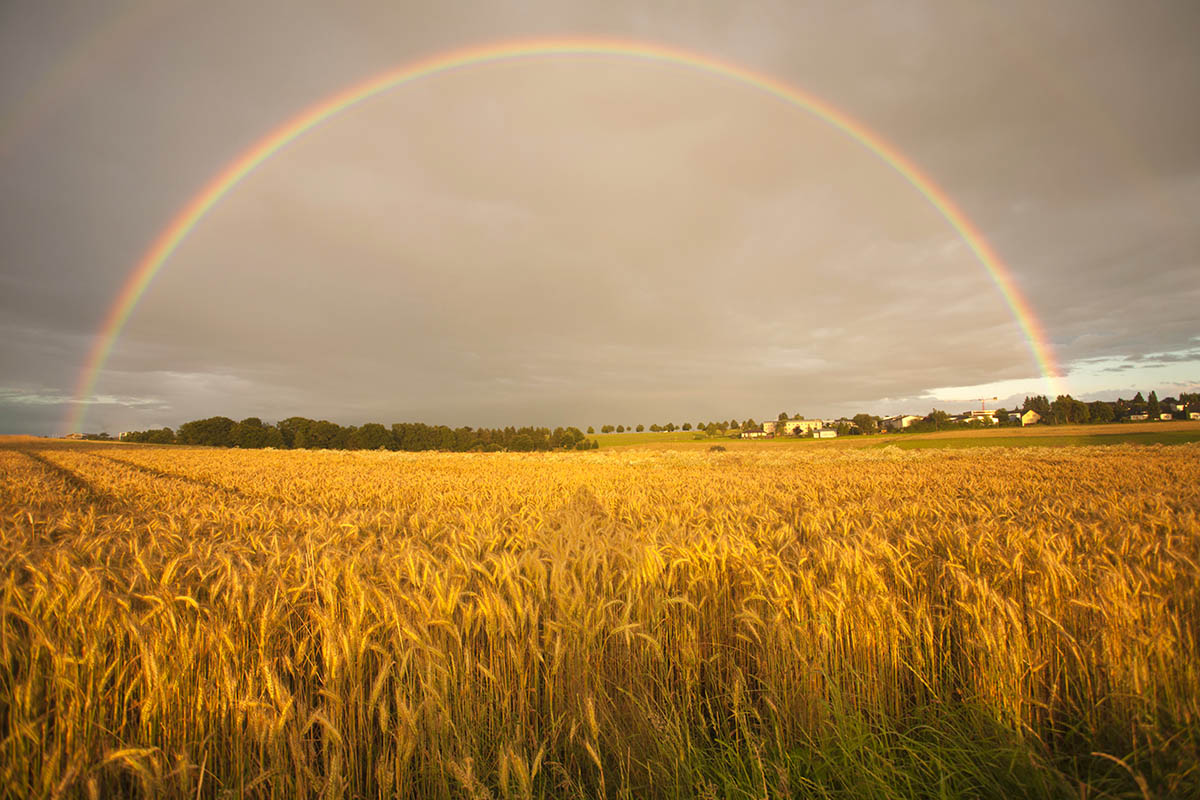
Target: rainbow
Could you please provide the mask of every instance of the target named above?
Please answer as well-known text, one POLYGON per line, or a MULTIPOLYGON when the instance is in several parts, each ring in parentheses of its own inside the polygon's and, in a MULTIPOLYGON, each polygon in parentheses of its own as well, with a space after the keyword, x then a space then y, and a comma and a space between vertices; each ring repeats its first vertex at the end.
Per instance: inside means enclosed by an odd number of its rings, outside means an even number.
POLYGON ((77 384, 63 432, 79 430, 99 375, 119 335, 149 284, 189 233, 222 198, 267 159, 311 129, 369 98, 412 81, 481 64, 549 56, 615 56, 683 66, 749 87, 816 115, 875 154, 913 185, 956 230, 995 282, 1024 334, 1041 373, 1055 395, 1060 374, 1047 337, 1030 304, 1019 291, 1008 268, 982 234, 944 191, 892 145, 855 119, 813 95, 768 76, 731 63, 668 46, 630 41, 584 38, 556 38, 503 42, 446 52, 378 75, 356 84, 304 110, 265 136, 222 170, 185 205, 153 242, 121 289, 95 337, 77 384))

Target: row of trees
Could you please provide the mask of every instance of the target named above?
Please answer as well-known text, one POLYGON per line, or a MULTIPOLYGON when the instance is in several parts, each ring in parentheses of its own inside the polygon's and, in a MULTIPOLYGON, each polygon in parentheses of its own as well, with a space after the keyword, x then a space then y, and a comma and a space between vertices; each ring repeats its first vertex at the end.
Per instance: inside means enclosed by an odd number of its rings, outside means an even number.
POLYGON ((1131 399, 1119 398, 1115 401, 1100 401, 1084 402, 1067 395, 1059 395, 1053 402, 1044 396, 1026 397, 1021 411, 1033 410, 1042 417, 1042 422, 1049 424, 1096 424, 1123 420, 1135 415, 1145 414, 1151 419, 1160 419, 1163 413, 1170 413, 1173 418, 1186 419, 1189 411, 1200 411, 1200 393, 1181 393, 1178 398, 1170 398, 1172 402, 1168 404, 1161 403, 1156 392, 1152 390, 1146 398, 1139 392, 1131 399), (1178 410, 1176 406, 1183 406, 1184 410, 1178 410))
MULTIPOLYGON (((651 432, 697 431, 706 432, 713 435, 739 429, 757 426, 753 419, 749 419, 740 424, 735 418, 728 421, 707 422, 687 423, 679 425, 670 422, 665 424, 652 424, 648 426, 640 424, 635 426, 617 425, 601 425, 600 430, 601 434, 632 432, 643 432, 647 430, 651 432)), ((595 428, 590 426, 586 429, 588 434, 595 434, 595 428)))
POLYGON ((168 427, 126 434, 124 441, 166 444, 176 444, 247 448, 377 450, 509 451, 584 450, 598 448, 598 443, 590 440, 577 428, 510 427, 493 429, 484 428, 436 426, 419 423, 395 423, 390 428, 378 423, 369 423, 359 426, 344 426, 325 420, 292 417, 271 425, 254 416, 237 422, 229 418, 220 416, 183 423, 177 433, 168 427))
MULTIPOLYGON (((1026 397, 1020 409, 1010 412, 1004 408, 995 409, 993 415, 1001 426, 1021 426, 1021 414, 1032 410, 1039 415, 1041 424, 1057 425, 1066 424, 1100 424, 1123 420, 1137 414, 1146 414, 1151 419, 1159 419, 1162 413, 1171 413, 1176 419, 1186 419, 1188 411, 1200 411, 1200 393, 1182 393, 1168 406, 1160 402, 1154 390, 1145 398, 1140 391, 1130 400, 1120 398, 1115 401, 1081 401, 1068 394, 1058 396, 1052 402, 1044 395, 1026 397), (1185 410, 1177 410, 1176 405, 1183 405, 1185 410)), ((991 423, 983 419, 956 421, 946 412, 934 409, 928 416, 904 429, 904 432, 915 433, 960 428, 981 428, 992 427, 991 423)), ((842 424, 838 426, 839 434, 870 434, 879 431, 881 418, 864 413, 853 416, 853 425, 842 424)))

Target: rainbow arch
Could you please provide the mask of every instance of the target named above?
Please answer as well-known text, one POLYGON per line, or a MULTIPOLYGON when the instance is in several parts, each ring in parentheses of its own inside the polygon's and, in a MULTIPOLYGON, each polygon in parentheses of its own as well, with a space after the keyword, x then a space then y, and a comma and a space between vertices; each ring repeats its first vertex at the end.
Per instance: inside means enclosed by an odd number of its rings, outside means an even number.
POLYGON ((309 107, 273 130, 223 169, 179 211, 138 262, 107 313, 91 347, 79 377, 63 432, 80 429, 99 375, 123 327, 152 280, 189 233, 225 195, 267 159, 312 128, 371 97, 417 79, 482 64, 548 56, 618 56, 683 66, 750 87, 815 115, 864 146, 900 174, 951 224, 986 270, 1018 322, 1041 373, 1056 394, 1060 376, 1055 357, 1040 322, 1013 280, 1012 273, 976 226, 941 188, 893 145, 855 119, 817 97, 774 78, 729 62, 673 47, 635 41, 588 38, 550 38, 501 42, 454 50, 394 69, 356 84, 309 107))

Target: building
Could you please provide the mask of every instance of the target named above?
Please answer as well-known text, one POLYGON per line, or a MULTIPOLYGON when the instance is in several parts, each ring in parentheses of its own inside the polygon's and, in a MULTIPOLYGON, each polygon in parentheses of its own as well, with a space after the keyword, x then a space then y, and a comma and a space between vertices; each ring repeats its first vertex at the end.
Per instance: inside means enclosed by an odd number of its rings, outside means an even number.
POLYGON ((740 437, 744 439, 759 438, 767 438, 767 433, 762 429, 749 429, 741 432, 740 437))
POLYGON ((1188 420, 1200 420, 1200 412, 1194 411, 1188 413, 1188 420))
POLYGON ((773 435, 776 433, 777 421, 772 420, 770 421, 764 421, 761 426, 764 433, 769 435, 773 435))
POLYGON ((833 438, 837 438, 837 429, 822 427, 811 430, 811 437, 819 439, 833 438))
POLYGON ((1023 413, 1020 418, 1022 427, 1038 423, 1041 419, 1041 415, 1031 409, 1023 413))
POLYGON ((924 419, 923 417, 914 415, 896 415, 882 419, 880 424, 882 428, 891 431, 901 430, 910 427, 911 425, 924 419))
POLYGON ((1146 413, 1136 413, 1130 415, 1128 419, 1131 421, 1145 421, 1149 419, 1149 415, 1146 413))
POLYGON ((70 440, 81 440, 85 439, 85 434, 81 433, 69 433, 62 437, 62 438, 70 440))
POLYGON ((968 413, 966 419, 969 421, 973 421, 978 420, 986 422, 994 425, 999 423, 998 419, 994 416, 994 412, 990 412, 985 410, 973 410, 968 413))
POLYGON ((1174 419, 1172 412, 1163 412, 1159 414, 1159 419, 1165 421, 1174 419))
POLYGON ((782 422, 782 433, 785 435, 798 435, 802 436, 811 431, 823 427, 823 421, 818 419, 813 420, 803 419, 797 420, 787 420, 782 422))

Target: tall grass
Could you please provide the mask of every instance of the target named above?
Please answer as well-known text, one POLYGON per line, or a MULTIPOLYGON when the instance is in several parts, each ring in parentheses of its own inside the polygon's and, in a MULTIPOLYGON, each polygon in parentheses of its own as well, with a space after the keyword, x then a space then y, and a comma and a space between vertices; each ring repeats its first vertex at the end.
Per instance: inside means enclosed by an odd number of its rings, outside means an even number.
POLYGON ((1028 450, 467 455, 59 448, 0 451, 0 782, 12 797, 686 797, 1200 796, 1200 485, 1200 447, 1028 450))

